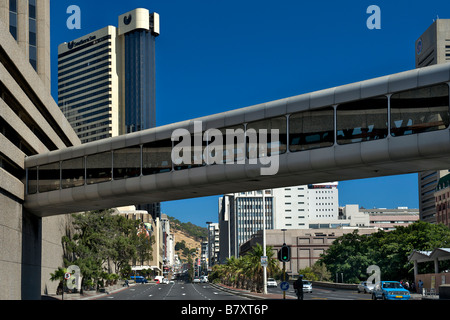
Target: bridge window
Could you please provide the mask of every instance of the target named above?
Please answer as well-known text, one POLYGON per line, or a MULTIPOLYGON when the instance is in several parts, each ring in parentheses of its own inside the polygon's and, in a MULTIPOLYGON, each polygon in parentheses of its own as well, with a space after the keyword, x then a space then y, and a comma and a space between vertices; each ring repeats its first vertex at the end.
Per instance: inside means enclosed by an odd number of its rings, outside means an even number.
POLYGON ((386 138, 388 134, 388 99, 385 95, 384 96, 376 97, 342 104, 337 107, 337 142, 340 144, 346 144, 381 139, 386 138))
POLYGON ((81 186, 85 185, 85 168, 84 157, 80 157, 78 158, 70 159, 62 161, 61 166, 62 187, 63 189, 81 186))
POLYGON ((326 108, 314 110, 291 114, 289 118, 289 150, 293 152, 333 146, 334 144, 334 111, 333 107, 326 107, 326 108))
POLYGON ((180 137, 179 141, 174 141, 174 145, 177 149, 174 155, 179 156, 181 163, 177 164, 174 164, 174 170, 180 170, 187 169, 204 166, 206 163, 204 157, 204 151, 207 145, 207 141, 204 141, 203 137, 206 135, 203 133, 195 133, 195 134, 183 136, 180 137), (184 141, 184 139, 191 140, 189 141, 184 141))
POLYGON ((111 181, 112 177, 112 157, 111 152, 106 152, 87 156, 86 160, 86 164, 87 184, 93 184, 111 181))
POLYGON ((287 121, 285 116, 278 117, 252 122, 247 124, 246 132, 247 142, 247 155, 248 159, 252 159, 281 154, 285 153, 287 149, 287 121))
POLYGON ((142 175, 150 175, 158 173, 169 172, 172 170, 172 162, 171 158, 172 146, 172 142, 170 138, 165 140, 157 141, 144 144, 142 150, 143 157, 142 166, 142 175))
POLYGON ((37 174, 38 172, 37 167, 27 168, 27 194, 33 194, 37 193, 37 181, 38 183, 37 174))
POLYGON ((449 89, 447 83, 433 86, 410 90, 393 94, 391 97, 391 132, 392 136, 399 136, 426 132, 445 129, 449 124, 449 89))
POLYGON ((122 149, 114 150, 113 155, 113 177, 115 180, 136 177, 140 176, 141 172, 141 149, 140 144, 136 146, 129 147, 122 149))
MULTIPOLYGON (((217 156, 218 160, 213 162, 218 164, 227 163, 239 163, 245 161, 245 129, 244 125, 238 125, 219 129, 221 133, 222 143, 222 152, 222 157, 217 156)), ((209 157, 215 160, 216 156, 214 148, 212 144, 216 141, 208 135, 208 140, 212 140, 209 143, 209 157)))
POLYGON ((46 192, 60 189, 60 164, 58 161, 57 163, 53 163, 39 166, 39 182, 38 184, 39 192, 46 192))

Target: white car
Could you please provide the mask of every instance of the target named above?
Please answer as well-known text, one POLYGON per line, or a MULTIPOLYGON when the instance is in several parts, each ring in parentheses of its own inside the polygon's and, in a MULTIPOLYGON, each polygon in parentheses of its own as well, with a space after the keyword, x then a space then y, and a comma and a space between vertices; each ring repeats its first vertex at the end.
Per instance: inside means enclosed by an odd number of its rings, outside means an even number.
POLYGON ((199 277, 195 277, 193 280, 193 283, 200 283, 201 282, 199 277))
POLYGON ((366 281, 364 281, 359 284, 357 289, 359 294, 361 292, 366 293, 372 293, 373 290, 375 285, 373 283, 369 283, 366 281))
POLYGON ((201 280, 201 283, 208 283, 209 281, 208 282, 208 277, 206 276, 202 276, 200 280, 201 280))
POLYGON ((268 278, 267 283, 267 287, 277 287, 277 283, 275 279, 271 278, 268 278))
POLYGON ((312 293, 312 283, 313 282, 306 280, 301 281, 303 282, 303 292, 312 293))

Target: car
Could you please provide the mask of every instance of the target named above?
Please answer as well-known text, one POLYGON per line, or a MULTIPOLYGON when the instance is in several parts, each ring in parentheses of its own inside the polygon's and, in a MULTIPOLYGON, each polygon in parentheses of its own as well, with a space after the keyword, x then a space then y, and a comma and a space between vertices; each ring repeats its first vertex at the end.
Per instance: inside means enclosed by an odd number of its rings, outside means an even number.
POLYGON ((307 280, 302 280, 303 284, 303 292, 310 293, 312 293, 312 282, 307 280))
POLYGON ((130 279, 135 281, 135 283, 148 283, 148 280, 142 276, 131 276, 130 279))
POLYGON ((359 293, 361 292, 366 293, 372 293, 373 289, 375 285, 375 284, 365 281, 364 281, 357 285, 358 294, 359 293))
POLYGON ((380 281, 376 283, 372 292, 372 300, 382 299, 385 300, 410 300, 410 292, 403 287, 400 282, 396 281, 380 281))
POLYGON ((208 283, 209 281, 208 282, 208 277, 206 276, 201 276, 200 280, 202 284, 203 283, 208 283))
POLYGON ((162 284, 169 284, 169 280, 167 278, 163 278, 162 280, 162 284))
POLYGON ((273 278, 268 278, 267 281, 267 287, 277 287, 277 283, 275 279, 273 278))
POLYGON ((200 283, 201 281, 199 277, 195 277, 193 280, 193 283, 200 283))

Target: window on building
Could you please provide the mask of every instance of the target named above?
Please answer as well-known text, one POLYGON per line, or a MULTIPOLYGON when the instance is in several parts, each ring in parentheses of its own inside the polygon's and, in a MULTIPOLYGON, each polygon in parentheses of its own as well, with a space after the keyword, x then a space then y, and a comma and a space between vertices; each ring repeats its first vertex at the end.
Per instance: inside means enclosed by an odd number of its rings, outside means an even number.
POLYGON ((37 31, 36 8, 36 0, 29 0, 29 60, 34 69, 37 70, 37 31))
POLYGON ((17 0, 9 0, 9 28, 11 35, 15 38, 13 39, 17 40, 17 25, 18 27, 17 20, 17 0))

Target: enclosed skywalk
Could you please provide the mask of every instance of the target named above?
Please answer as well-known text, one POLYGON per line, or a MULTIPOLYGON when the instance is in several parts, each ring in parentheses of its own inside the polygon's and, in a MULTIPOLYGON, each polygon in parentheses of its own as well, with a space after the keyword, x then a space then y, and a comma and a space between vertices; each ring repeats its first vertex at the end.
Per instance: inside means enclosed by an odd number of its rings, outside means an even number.
POLYGON ((450 168, 449 96, 450 64, 443 64, 400 73, 292 97, 107 139, 26 158, 27 175, 25 208, 39 217, 143 203, 159 202, 268 188, 393 175, 450 168), (190 133, 190 144, 194 147, 189 160, 181 163, 173 157, 174 151, 183 139, 173 139, 174 133, 180 131, 190 133), (209 159, 211 145, 217 145, 217 135, 211 140, 211 133, 235 133, 232 144, 223 140, 223 152, 214 155, 215 162, 209 159), (264 170, 270 167, 277 170, 264 174, 264 170), (251 139, 256 131, 257 145, 251 139), (263 142, 267 148, 258 148, 263 142))

